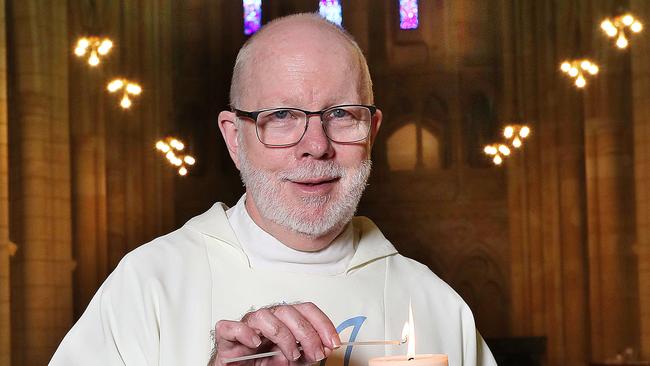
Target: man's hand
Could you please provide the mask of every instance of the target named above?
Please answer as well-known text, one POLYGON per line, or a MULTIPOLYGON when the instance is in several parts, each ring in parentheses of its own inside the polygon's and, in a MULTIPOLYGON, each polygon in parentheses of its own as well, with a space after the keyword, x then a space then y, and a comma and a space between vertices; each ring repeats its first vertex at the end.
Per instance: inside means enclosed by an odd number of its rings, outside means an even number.
POLYGON ((240 321, 233 321, 221 320, 215 325, 215 345, 216 353, 211 361, 211 366, 223 366, 221 359, 236 357, 270 351, 280 350, 284 356, 278 356, 234 363, 231 366, 274 366, 287 365, 293 362, 303 363, 315 363, 329 356, 332 351, 340 346, 341 342, 334 326, 327 316, 313 303, 280 304, 247 313, 240 321), (297 347, 302 346, 302 353, 297 347))

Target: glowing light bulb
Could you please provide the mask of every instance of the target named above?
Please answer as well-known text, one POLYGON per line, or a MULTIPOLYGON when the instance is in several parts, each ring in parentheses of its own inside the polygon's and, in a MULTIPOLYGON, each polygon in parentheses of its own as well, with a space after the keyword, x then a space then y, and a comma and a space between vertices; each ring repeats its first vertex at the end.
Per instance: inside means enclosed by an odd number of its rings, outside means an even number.
POLYGON ((579 74, 579 70, 575 67, 571 67, 568 73, 571 77, 575 77, 579 74))
POLYGON ((494 164, 497 165, 502 165, 500 164, 504 161, 503 160, 500 155, 495 155, 493 159, 494 164))
POLYGON ((520 137, 515 137, 512 142, 513 147, 517 148, 521 147, 522 143, 520 139, 518 138, 520 137))
POLYGON ((571 64, 568 62, 566 61, 562 63, 560 68, 561 68, 562 71, 566 73, 571 69, 571 64))
POLYGON ((514 128, 511 126, 506 126, 504 129, 503 133, 504 137, 508 139, 512 137, 514 133, 514 128))
POLYGON ((588 71, 591 75, 596 75, 599 71, 599 67, 595 64, 591 64, 591 65, 588 71))
POLYGON ((85 48, 78 46, 77 46, 74 51, 75 55, 76 55, 80 57, 86 54, 86 48, 85 48))
POLYGON ((580 65, 582 69, 586 71, 587 70, 590 68, 591 64, 591 62, 587 60, 583 60, 580 65))
POLYGON ((601 29, 603 29, 605 31, 612 28, 613 26, 612 22, 608 19, 607 19, 602 22, 601 23, 601 29))
POLYGON ((172 164, 176 166, 180 166, 182 165, 182 161, 181 159, 176 157, 173 161, 172 159, 172 164))
POLYGON ((484 148, 484 152, 488 155, 495 155, 497 152, 497 148, 492 145, 486 145, 484 148))
POLYGON ((165 156, 170 162, 175 159, 175 155, 173 151, 171 150, 167 152, 165 156))
POLYGON ((498 148, 499 151, 502 155, 507 156, 510 154, 510 150, 506 145, 500 144, 498 148))
POLYGON ((178 171, 178 174, 182 176, 185 176, 188 172, 186 168, 184 167, 180 167, 178 171))
POLYGON ((530 128, 526 126, 524 126, 520 129, 519 134, 519 136, 522 138, 526 138, 530 133, 530 128))
POLYGON ((626 38, 623 33, 620 33, 618 38, 616 42, 617 47, 621 49, 623 49, 627 47, 628 45, 628 41, 626 38))
POLYGON ((90 56, 88 60, 88 64, 92 66, 97 66, 100 62, 100 60, 95 50, 92 50, 90 56))
POLYGON ((195 164, 195 160, 193 156, 188 155, 184 157, 184 162, 189 165, 193 165, 195 164))
POLYGON ((160 140, 158 141, 157 142, 155 146, 157 150, 163 151, 165 145, 167 145, 163 142, 165 141, 160 140))
POLYGON ((87 38, 83 37, 79 39, 77 43, 77 47, 83 48, 87 48, 89 45, 89 41, 87 38))
POLYGON ((577 77, 575 81, 575 85, 579 88, 583 88, 586 84, 586 82, 585 78, 581 75, 577 77))
POLYGON ((112 93, 118 90, 123 87, 124 83, 121 79, 114 79, 109 83, 107 87, 108 91, 112 93))
POLYGON ((625 26, 629 26, 633 24, 634 20, 633 16, 626 14, 622 19, 622 21, 625 26))
POLYGON ((618 32, 617 28, 613 27, 606 29, 606 34, 611 38, 615 37, 618 33, 618 32))
POLYGON ((638 21, 635 21, 631 26, 630 28, 632 32, 637 33, 641 32, 643 28, 643 24, 638 21))
POLYGON ((126 91, 131 94, 135 95, 139 95, 142 91, 141 87, 137 84, 133 83, 129 83, 126 88, 126 91))
POLYGON ((125 94, 121 100, 120 105, 122 108, 127 109, 131 107, 132 103, 128 96, 125 94))
POLYGON ((179 141, 177 141, 176 148, 176 149, 180 151, 184 149, 184 147, 185 147, 183 143, 179 141))
POLYGON ((100 55, 105 55, 109 52, 113 45, 112 41, 111 41, 108 39, 104 39, 100 45, 97 50, 100 55))

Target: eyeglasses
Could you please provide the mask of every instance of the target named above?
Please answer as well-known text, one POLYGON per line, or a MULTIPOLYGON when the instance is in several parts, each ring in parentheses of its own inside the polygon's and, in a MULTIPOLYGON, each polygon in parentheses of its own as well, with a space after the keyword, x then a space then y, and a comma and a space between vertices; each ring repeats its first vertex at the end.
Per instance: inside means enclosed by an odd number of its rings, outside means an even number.
POLYGON ((250 112, 234 109, 236 116, 250 119, 255 121, 257 137, 262 144, 271 147, 283 147, 295 145, 303 138, 308 126, 308 117, 314 115, 320 116, 322 126, 326 135, 331 141, 339 143, 352 143, 364 140, 368 137, 370 131, 372 118, 378 108, 368 105, 338 105, 319 111, 308 111, 296 108, 273 108, 250 112))

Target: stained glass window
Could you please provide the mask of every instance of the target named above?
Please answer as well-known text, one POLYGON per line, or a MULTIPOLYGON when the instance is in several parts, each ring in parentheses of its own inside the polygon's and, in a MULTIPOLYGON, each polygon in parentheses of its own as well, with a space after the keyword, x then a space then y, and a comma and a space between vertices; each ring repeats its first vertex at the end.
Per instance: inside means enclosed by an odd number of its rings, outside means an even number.
POLYGON ((244 35, 250 35, 254 33, 260 29, 261 25, 261 0, 243 0, 244 18, 244 35))
POLYGON ((326 19, 331 22, 341 27, 342 21, 342 11, 341 6, 339 0, 319 0, 319 14, 326 19))
POLYGON ((409 29, 417 29, 418 25, 418 4, 417 0, 399 0, 400 14, 400 28, 408 30, 409 29))

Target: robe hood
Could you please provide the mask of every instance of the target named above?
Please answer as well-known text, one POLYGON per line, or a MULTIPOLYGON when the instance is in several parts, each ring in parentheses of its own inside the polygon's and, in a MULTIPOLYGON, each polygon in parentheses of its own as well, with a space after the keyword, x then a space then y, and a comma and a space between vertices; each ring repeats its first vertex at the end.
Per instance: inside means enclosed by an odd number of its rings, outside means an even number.
MULTIPOLYGON (((359 237, 357 249, 346 270, 347 273, 372 262, 385 257, 397 254, 397 250, 383 235, 373 222, 365 217, 353 217, 352 223, 359 237)), ((227 207, 224 203, 218 202, 213 205, 208 211, 189 220, 185 226, 217 241, 233 248, 250 267, 250 262, 243 249, 242 246, 229 223, 226 213, 227 207)))

